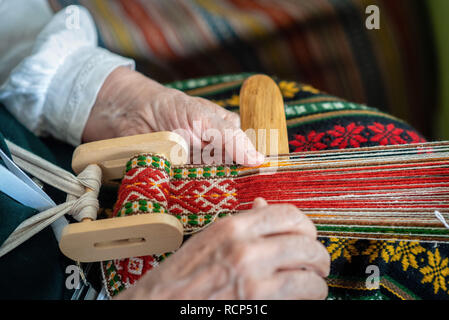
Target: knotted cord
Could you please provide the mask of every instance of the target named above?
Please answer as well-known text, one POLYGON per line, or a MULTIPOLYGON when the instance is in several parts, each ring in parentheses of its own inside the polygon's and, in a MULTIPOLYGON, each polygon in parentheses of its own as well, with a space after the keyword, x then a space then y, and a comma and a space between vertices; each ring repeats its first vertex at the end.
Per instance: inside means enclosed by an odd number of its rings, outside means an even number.
POLYGON ((80 221, 85 218, 96 219, 98 208, 99 210, 98 195, 101 185, 101 169, 96 165, 90 165, 77 176, 45 160, 7 140, 5 140, 15 163, 25 171, 52 186, 67 193, 67 198, 66 202, 37 214, 22 222, 5 241, 0 248, 0 258, 66 214, 72 215, 76 220, 80 221), (91 192, 85 192, 86 188, 90 188, 91 192))

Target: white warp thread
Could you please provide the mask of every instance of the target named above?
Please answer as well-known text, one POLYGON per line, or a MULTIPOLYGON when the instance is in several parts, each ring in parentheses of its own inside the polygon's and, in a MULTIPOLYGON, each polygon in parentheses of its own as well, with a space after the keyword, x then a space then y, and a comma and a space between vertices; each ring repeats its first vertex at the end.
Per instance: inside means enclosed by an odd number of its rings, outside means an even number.
POLYGON ((434 211, 435 215, 440 222, 442 222, 445 227, 449 229, 449 224, 447 223, 445 218, 444 217, 439 211, 434 211))

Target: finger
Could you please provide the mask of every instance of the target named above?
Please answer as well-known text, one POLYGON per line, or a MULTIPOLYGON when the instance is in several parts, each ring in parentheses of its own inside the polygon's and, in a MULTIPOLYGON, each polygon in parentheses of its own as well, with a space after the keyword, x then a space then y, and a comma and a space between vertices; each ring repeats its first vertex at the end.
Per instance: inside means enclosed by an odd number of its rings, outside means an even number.
POLYGON ((228 148, 224 151, 237 163, 247 166, 258 166, 262 164, 264 160, 264 156, 258 152, 247 135, 240 129, 240 117, 235 113, 227 110, 222 107, 217 105, 210 101, 202 98, 197 98, 203 105, 203 107, 207 108, 210 113, 226 121, 213 121, 212 128, 216 128, 220 130, 224 133, 226 129, 229 130, 235 129, 231 138, 232 141, 224 135, 223 144, 223 148, 232 144, 233 148, 228 148))
POLYGON ((308 236, 313 239, 317 239, 317 231, 315 226, 311 220, 303 213, 299 209, 292 205, 282 204, 276 204, 243 212, 231 218, 238 220, 235 223, 244 237, 251 238, 271 236, 279 234, 296 234, 308 236))
POLYGON ((248 250, 248 257, 246 257, 245 262, 248 266, 252 265, 263 266, 265 267, 253 271, 264 277, 274 273, 295 270, 307 270, 312 271, 323 277, 328 276, 330 269, 330 257, 326 248, 318 241, 306 236, 298 235, 280 235, 271 237, 258 239, 251 244, 251 250, 248 250))
POLYGON ((226 149, 227 154, 237 163, 246 166, 258 166, 264 163, 264 155, 258 152, 253 144, 247 135, 240 129, 236 129, 232 131, 232 135, 230 137, 229 135, 225 136, 224 144, 223 145, 226 149), (225 147, 227 146, 233 146, 231 147, 225 147))
POLYGON ((222 108, 222 110, 225 110, 224 119, 233 123, 235 128, 241 128, 241 122, 240 117, 237 113, 230 111, 226 110, 222 108))
POLYGON ((263 198, 259 197, 255 199, 253 203, 253 207, 251 208, 255 209, 263 207, 268 205, 267 201, 263 198))
POLYGON ((328 287, 325 280, 314 272, 310 271, 297 271, 293 272, 286 272, 277 274, 276 276, 267 280, 255 282, 252 288, 247 288, 249 299, 288 299, 311 300, 321 300, 326 298, 328 294, 328 287))
POLYGON ((236 128, 240 128, 240 118, 238 114, 234 112, 227 110, 224 108, 216 104, 209 100, 202 98, 197 98, 198 100, 203 106, 204 107, 209 109, 209 111, 213 113, 219 117, 232 123, 232 126, 236 128))
POLYGON ((205 124, 205 130, 210 129, 215 129, 219 131, 221 135, 221 139, 217 139, 211 142, 214 147, 223 151, 223 154, 227 156, 225 163, 229 159, 239 164, 247 166, 257 166, 262 164, 264 160, 264 156, 257 151, 248 136, 240 129, 236 129, 232 124, 227 121, 208 114, 204 122, 205 124))

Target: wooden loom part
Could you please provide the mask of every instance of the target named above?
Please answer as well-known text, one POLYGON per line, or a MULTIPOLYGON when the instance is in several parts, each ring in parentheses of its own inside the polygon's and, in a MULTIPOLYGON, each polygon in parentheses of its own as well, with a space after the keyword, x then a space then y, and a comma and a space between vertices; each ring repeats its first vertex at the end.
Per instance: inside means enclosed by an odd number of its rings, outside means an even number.
MULTIPOLYGON (((266 141, 255 139, 256 149, 262 151, 266 150, 267 162, 258 168, 238 168, 238 178, 257 178, 257 174, 268 168, 275 167, 280 174, 298 172, 298 177, 314 170, 318 173, 341 172, 366 172, 370 170, 382 170, 397 165, 404 166, 404 159, 394 157, 398 155, 417 155, 409 157, 405 166, 424 167, 428 165, 440 167, 449 166, 449 152, 445 157, 418 155, 438 148, 449 148, 449 143, 425 143, 413 145, 372 147, 355 149, 331 150, 294 154, 288 154, 288 142, 283 101, 278 87, 270 77, 257 75, 247 79, 241 88, 241 113, 242 129, 268 129, 266 141), (274 135, 278 144, 276 150, 270 148, 271 129, 279 129, 278 134, 274 135)), ((146 214, 70 224, 65 230, 60 245, 63 252, 72 259, 85 262, 105 260, 162 253, 177 249, 182 241, 183 229, 178 219, 168 214, 146 214)), ((385 210, 356 208, 333 208, 314 210, 307 210, 298 205, 316 223, 319 235, 345 238, 368 239, 384 239, 436 241, 449 241, 449 231, 441 233, 442 225, 431 212, 422 213, 420 208, 397 209, 399 213, 388 214, 385 210), (407 234, 409 227, 427 228, 420 234, 407 234), (384 233, 373 232, 373 227, 384 229, 384 233)), ((166 132, 159 132, 151 134, 100 141, 80 146, 74 153, 73 162, 74 171, 78 173, 91 163, 95 163, 101 166, 105 182, 122 178, 125 163, 136 154, 149 153, 160 154, 177 165, 185 163, 186 148, 184 140, 175 134, 166 132), (174 146, 183 154, 179 159, 173 159, 170 152, 174 146)), ((288 202, 295 203, 293 196, 288 202)))
POLYGON ((255 130, 256 137, 250 137, 257 150, 267 155, 289 154, 289 149, 288 138, 283 98, 279 88, 275 82, 269 77, 265 75, 255 75, 248 78, 243 84, 240 93, 240 108, 241 128, 245 131, 249 129, 255 130), (263 129, 266 135, 264 136, 258 136, 258 129, 263 129))
MULTIPOLYGON (((183 237, 183 227, 177 218, 168 214, 141 214, 132 216, 97 220, 93 221, 86 219, 81 222, 70 224, 64 228, 59 245, 62 252, 71 259, 82 262, 90 262, 166 253, 175 250, 181 245, 183 237)), ((159 132, 154 133, 104 140, 80 145, 73 154, 72 165, 75 172, 79 173, 90 164, 98 164, 102 170, 103 180, 106 182, 119 179, 123 176, 125 164, 134 155, 144 153, 159 154, 176 164, 184 164, 187 159, 187 147, 183 138, 173 132, 159 132)))
MULTIPOLYGON (((292 170, 316 170, 320 172, 334 169, 341 170, 369 170, 376 166, 388 167, 405 163, 404 159, 391 157, 387 161, 383 159, 351 159, 344 161, 340 160, 342 154, 371 153, 393 153, 397 153, 398 146, 385 146, 358 148, 357 152, 353 149, 337 150, 330 151, 326 150, 307 153, 289 154, 287 130, 282 96, 275 82, 269 77, 262 75, 256 75, 247 79, 242 86, 240 94, 240 113, 242 129, 267 129, 266 143, 257 138, 252 140, 259 151, 266 150, 267 159, 265 163, 257 168, 239 168, 239 177, 251 176, 271 167, 275 167, 275 172, 280 172, 292 170), (278 129, 278 149, 273 152, 270 148, 270 129, 278 129), (310 156, 316 156, 314 163, 310 163, 310 156), (304 160, 293 160, 302 157, 304 160), (277 156, 284 153, 284 156, 277 156)), ((425 220, 423 215, 414 219, 394 216, 388 218, 384 217, 367 216, 365 211, 361 208, 362 215, 341 216, 333 215, 331 211, 324 215, 317 212, 306 212, 317 226, 319 234, 341 237, 364 239, 379 239, 386 236, 378 233, 370 233, 368 228, 373 226, 397 228, 414 226, 427 228, 444 229, 442 224, 432 213, 428 213, 425 220), (358 233, 348 231, 344 232, 327 231, 328 227, 337 226, 367 227, 367 231, 358 233)), ((425 234, 417 236, 396 233, 396 239, 409 240, 420 239, 426 241, 449 241, 449 231, 446 236, 430 235, 425 234)), ((421 157, 407 159, 407 164, 416 166, 444 161, 449 164, 449 153, 447 157, 421 157)), ((406 152, 410 149, 425 151, 428 147, 439 146, 448 146, 448 142, 440 143, 424 143, 404 147, 406 152)))

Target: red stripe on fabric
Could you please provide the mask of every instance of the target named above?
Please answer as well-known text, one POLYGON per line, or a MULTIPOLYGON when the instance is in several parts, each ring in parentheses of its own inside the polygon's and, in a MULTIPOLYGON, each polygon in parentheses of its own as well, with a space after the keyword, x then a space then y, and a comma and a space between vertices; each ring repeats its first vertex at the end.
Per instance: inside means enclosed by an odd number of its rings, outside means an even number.
POLYGON ((278 27, 282 28, 294 23, 294 19, 284 11, 278 7, 271 5, 274 3, 262 3, 252 0, 230 0, 230 2, 240 9, 244 9, 248 10, 248 9, 261 12, 270 18, 276 25, 278 27))
POLYGON ((146 10, 138 1, 134 0, 119 0, 125 12, 141 31, 143 35, 148 46, 154 51, 155 55, 157 55, 162 59, 166 60, 167 58, 170 59, 176 58, 175 54, 169 45, 163 34, 158 26, 153 23, 151 19, 146 12, 146 10))

